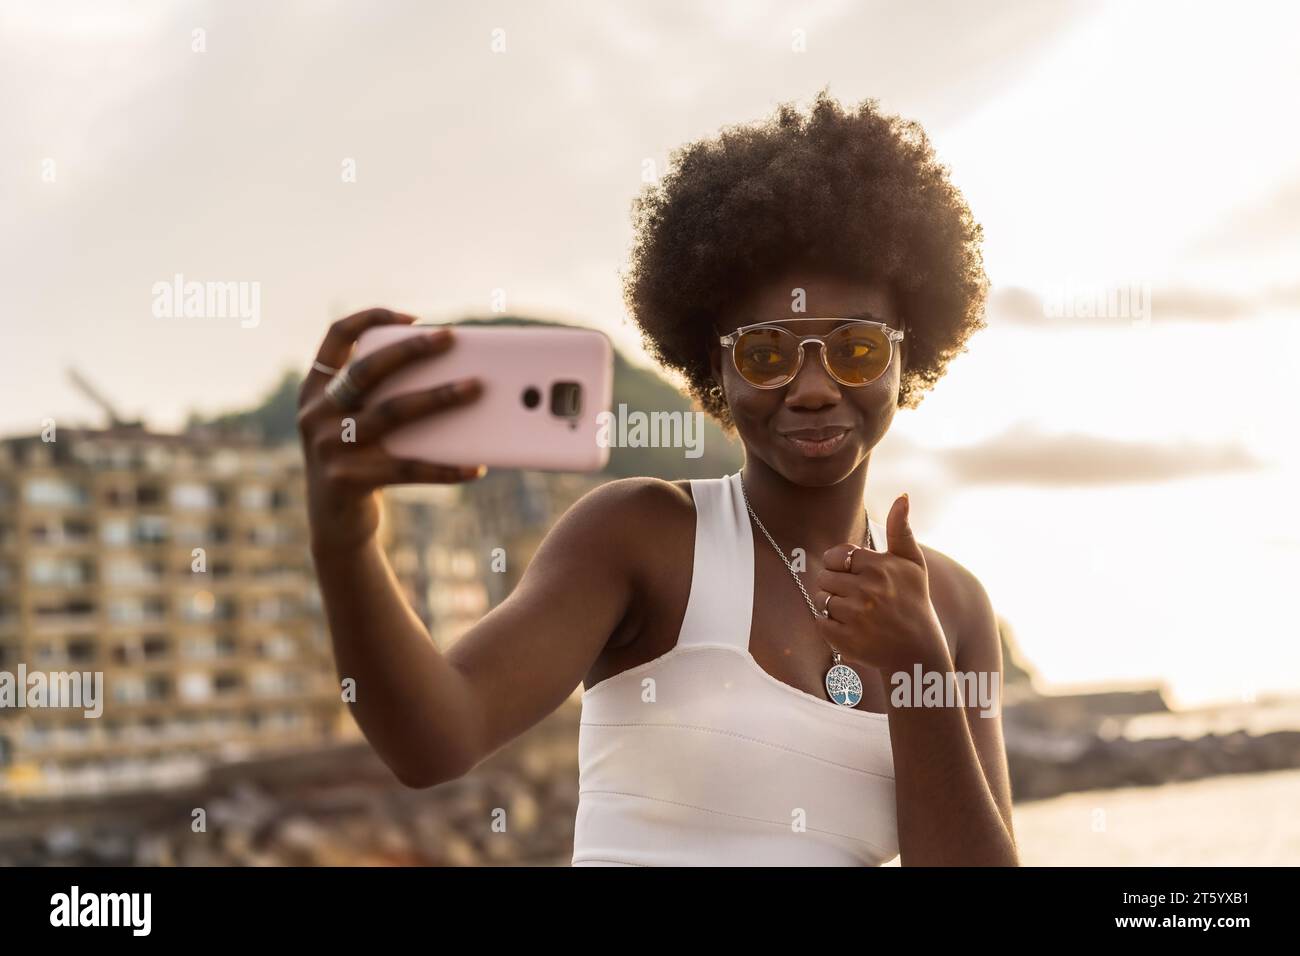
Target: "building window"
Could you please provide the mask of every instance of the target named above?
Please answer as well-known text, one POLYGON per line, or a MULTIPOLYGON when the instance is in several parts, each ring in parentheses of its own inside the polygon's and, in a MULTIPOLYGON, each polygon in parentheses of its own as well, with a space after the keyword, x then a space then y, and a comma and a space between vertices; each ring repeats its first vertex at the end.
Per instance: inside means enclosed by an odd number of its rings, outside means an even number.
POLYGON ((28 505, 63 507, 84 505, 87 501, 85 488, 71 481, 49 478, 29 479, 25 484, 24 499, 28 505))
POLYGON ((37 585, 76 586, 90 583, 93 579, 93 567, 88 561, 66 558, 32 558, 28 564, 28 577, 30 582, 37 585))
POLYGON ((281 633, 275 633, 263 639, 258 642, 258 650, 259 656, 269 659, 288 659, 294 655, 295 643, 290 637, 281 633))
POLYGON ((154 701, 165 700, 170 694, 172 683, 168 676, 156 674, 148 676, 145 680, 145 696, 147 700, 154 701))
POLYGON ((241 689, 242 683, 240 675, 236 672, 222 672, 215 675, 214 684, 215 689, 218 694, 232 694, 236 693, 241 689))
POLYGON ((131 674, 117 675, 112 682, 114 699, 121 703, 137 703, 145 700, 145 685, 143 680, 139 675, 131 674))
POLYGON ((212 696, 212 683, 209 675, 202 672, 189 672, 181 675, 178 684, 179 697, 184 701, 191 702, 204 701, 212 696))
POLYGON ((109 562, 106 569, 106 577, 110 583, 121 585, 141 585, 161 582, 164 577, 163 565, 158 561, 146 561, 133 557, 121 557, 109 562))
POLYGON ((215 644, 212 636, 202 636, 188 639, 183 647, 186 658, 193 660, 212 660, 216 655, 215 644))
POLYGON ((219 503, 219 499, 215 489, 207 485, 192 483, 174 485, 171 491, 171 502, 175 508, 189 510, 200 510, 216 507, 219 503))
POLYGON ((167 540, 168 524, 166 517, 157 515, 143 515, 138 518, 136 533, 136 540, 140 543, 162 543, 167 540))
POLYGON ((70 664, 77 665, 92 663, 98 658, 98 644, 93 638, 85 637, 71 639, 67 642, 67 659, 70 664))
POLYGON ((253 510, 263 510, 269 508, 271 504, 271 492, 263 486, 251 485, 242 488, 240 494, 240 503, 242 508, 253 510))
POLYGON ((161 599, 117 598, 110 601, 108 609, 110 621, 121 624, 130 624, 161 620, 165 617, 166 609, 161 599))
POLYGON ((129 520, 122 518, 115 518, 102 521, 100 527, 101 542, 111 546, 123 546, 129 544, 131 539, 131 526, 129 520))
POLYGON ((154 507, 163 504, 163 492, 160 486, 153 484, 143 484, 136 487, 135 502, 138 507, 154 507))

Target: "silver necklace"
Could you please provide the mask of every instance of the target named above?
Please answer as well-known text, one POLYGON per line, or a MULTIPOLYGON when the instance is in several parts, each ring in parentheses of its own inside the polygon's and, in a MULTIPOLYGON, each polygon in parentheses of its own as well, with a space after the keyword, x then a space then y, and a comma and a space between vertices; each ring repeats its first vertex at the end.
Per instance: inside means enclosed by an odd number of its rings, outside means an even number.
MULTIPOLYGON (((828 644, 833 656, 833 661, 825 676, 825 684, 828 695, 834 703, 853 708, 863 698, 863 684, 860 676, 852 667, 843 663, 839 652, 828 644)), ((828 617, 828 612, 818 612, 805 587, 798 572, 768 531, 749 503, 742 476, 741 485, 742 495, 748 512, 773 548, 786 566, 803 596, 814 618, 820 620, 828 617)), ((869 515, 867 515, 865 542, 866 546, 873 549, 869 515)))

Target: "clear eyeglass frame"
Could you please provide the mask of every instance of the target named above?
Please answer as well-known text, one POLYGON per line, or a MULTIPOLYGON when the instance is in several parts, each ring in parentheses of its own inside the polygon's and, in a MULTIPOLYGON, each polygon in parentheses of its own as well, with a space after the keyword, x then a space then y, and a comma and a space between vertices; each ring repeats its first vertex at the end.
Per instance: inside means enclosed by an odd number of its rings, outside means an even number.
POLYGON ((771 320, 742 326, 725 335, 719 335, 719 343, 731 352, 733 365, 746 384, 759 389, 769 389, 785 387, 799 374, 805 359, 807 342, 820 343, 821 362, 828 374, 838 383, 846 387, 857 388, 872 384, 891 366, 896 344, 904 339, 905 333, 878 320, 833 317, 813 317, 771 320), (825 339, 847 325, 863 325, 875 326, 884 332, 889 343, 890 353, 880 372, 870 380, 862 382, 846 382, 833 372, 828 360, 825 339), (737 361, 734 347, 743 333, 761 328, 769 328, 798 339, 798 361, 789 376, 780 382, 765 385, 754 383, 744 376, 737 361), (776 323, 825 322, 841 322, 833 329, 819 335, 798 336, 792 331, 776 323))

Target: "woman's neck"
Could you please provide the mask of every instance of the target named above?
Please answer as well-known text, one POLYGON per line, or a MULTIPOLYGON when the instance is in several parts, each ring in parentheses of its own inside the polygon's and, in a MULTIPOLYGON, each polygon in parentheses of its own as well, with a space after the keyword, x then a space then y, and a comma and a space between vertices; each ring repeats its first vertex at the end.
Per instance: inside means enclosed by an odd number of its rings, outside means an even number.
POLYGON ((810 562, 820 565, 822 553, 832 546, 846 542, 861 543, 866 537, 865 492, 869 456, 845 479, 835 484, 819 487, 794 484, 755 456, 748 456, 742 475, 749 504, 780 547, 788 554, 796 547, 803 548, 810 562))

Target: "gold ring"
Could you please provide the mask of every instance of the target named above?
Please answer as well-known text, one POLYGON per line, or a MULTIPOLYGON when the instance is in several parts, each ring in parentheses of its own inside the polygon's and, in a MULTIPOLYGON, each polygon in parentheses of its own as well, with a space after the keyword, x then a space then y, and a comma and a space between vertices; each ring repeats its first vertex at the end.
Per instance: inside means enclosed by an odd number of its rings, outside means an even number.
POLYGON ((860 549, 858 545, 851 545, 851 550, 847 553, 845 561, 845 571, 848 572, 852 571, 851 565, 852 559, 855 552, 860 549))
POLYGON ((823 605, 822 614, 823 619, 829 619, 829 605, 830 601, 833 596, 832 594, 827 594, 826 598, 823 605))

